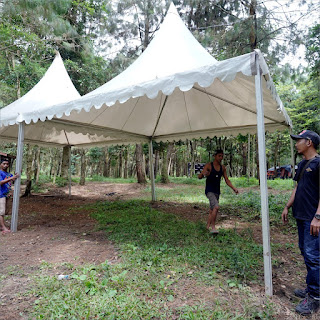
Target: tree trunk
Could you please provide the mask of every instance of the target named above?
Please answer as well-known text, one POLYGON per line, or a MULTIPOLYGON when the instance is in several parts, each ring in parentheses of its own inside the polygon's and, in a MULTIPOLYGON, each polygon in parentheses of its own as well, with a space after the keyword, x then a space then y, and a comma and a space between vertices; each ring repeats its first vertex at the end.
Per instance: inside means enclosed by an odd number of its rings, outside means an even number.
POLYGON ((71 147, 69 146, 64 146, 63 149, 62 159, 61 166, 61 172, 60 176, 63 178, 68 179, 68 177, 69 162, 71 147))
POLYGON ((242 145, 242 170, 241 175, 244 176, 247 174, 247 146, 244 142, 242 145))
POLYGON ((138 183, 144 184, 145 182, 146 184, 146 178, 144 164, 143 149, 142 144, 136 144, 136 170, 138 183))
POLYGON ((233 161, 232 163, 233 159, 233 148, 232 141, 230 141, 230 147, 229 162, 230 171, 229 173, 231 178, 233 175, 233 161))
POLYGON ((39 178, 40 164, 40 147, 36 147, 36 149, 34 155, 33 165, 34 169, 34 176, 33 178, 36 184, 37 184, 39 178))
POLYGON ((110 171, 109 158, 110 158, 107 148, 104 151, 104 157, 103 172, 103 176, 105 177, 109 177, 110 175, 110 171))
POLYGON ((32 147, 28 144, 27 145, 27 161, 26 174, 27 178, 26 183, 26 188, 24 193, 23 196, 24 197, 31 195, 32 181, 32 165, 33 151, 32 147))
POLYGON ((155 150, 155 159, 154 172, 154 176, 156 180, 156 178, 158 173, 159 165, 159 150, 155 150))
POLYGON ((18 72, 16 72, 15 62, 14 55, 11 56, 12 60, 12 68, 16 75, 16 91, 18 100, 20 97, 21 99, 21 91, 20 80, 18 72))
POLYGON ((278 158, 279 142, 279 135, 278 133, 277 138, 274 151, 274 163, 275 177, 277 177, 277 170, 276 170, 278 162, 277 164, 277 160, 278 158))
POLYGON ((173 144, 172 142, 168 144, 167 149, 168 150, 164 150, 163 155, 163 159, 161 173, 161 182, 164 183, 169 183, 169 165, 173 149, 173 144))
POLYGON ((126 145, 124 148, 124 176, 123 174, 125 180, 126 179, 128 178, 128 148, 126 145))
POLYGON ((118 158, 119 164, 118 177, 121 178, 123 177, 123 152, 124 151, 120 150, 119 155, 119 160, 118 158))
POLYGON ((250 10, 249 15, 250 13, 250 17, 253 21, 253 25, 252 23, 251 30, 249 36, 251 51, 253 51, 256 49, 257 45, 257 24, 256 11, 257 1, 255 0, 251 0, 250 6, 250 10))
POLYGON ((86 159, 85 155, 86 153, 84 149, 82 149, 80 150, 81 160, 81 167, 80 176, 80 180, 79 184, 81 185, 85 185, 86 169, 86 159))

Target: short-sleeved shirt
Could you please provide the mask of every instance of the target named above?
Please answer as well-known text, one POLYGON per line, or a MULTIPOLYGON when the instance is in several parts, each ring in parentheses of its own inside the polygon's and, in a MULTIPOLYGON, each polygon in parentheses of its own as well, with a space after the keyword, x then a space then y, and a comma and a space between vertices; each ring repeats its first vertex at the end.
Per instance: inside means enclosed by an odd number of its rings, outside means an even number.
POLYGON ((209 177, 208 175, 206 179, 206 183, 205 194, 206 194, 209 192, 216 193, 214 194, 220 195, 220 184, 223 173, 222 165, 220 165, 220 170, 218 171, 216 171, 212 162, 211 163, 211 171, 209 177))
MULTIPOLYGON (((318 207, 319 201, 319 195, 320 173, 319 171, 320 157, 315 157, 309 164, 305 170, 303 175, 298 183, 294 201, 293 206, 293 216, 297 219, 301 220, 310 221, 313 219, 318 207)), ((303 160, 298 164, 298 169, 294 178, 297 181, 301 171, 309 160, 303 160)))
MULTIPOLYGON (((3 198, 8 196, 11 190, 11 181, 9 182, 4 184, 0 186, 0 198, 3 198)), ((14 176, 10 173, 0 170, 0 181, 1 181, 8 177, 11 177, 14 176)))

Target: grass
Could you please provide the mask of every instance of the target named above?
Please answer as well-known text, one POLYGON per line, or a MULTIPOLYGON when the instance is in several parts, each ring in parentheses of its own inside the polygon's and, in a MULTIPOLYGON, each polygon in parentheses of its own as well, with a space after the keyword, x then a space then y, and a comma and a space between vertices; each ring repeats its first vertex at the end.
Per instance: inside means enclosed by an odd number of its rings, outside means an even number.
POLYGON ((69 272, 72 280, 58 281, 56 277, 48 275, 54 270, 53 266, 43 263, 40 272, 35 279, 36 283, 32 293, 37 299, 31 316, 36 319, 242 319, 264 319, 269 319, 272 315, 272 309, 261 306, 250 307, 250 294, 246 285, 251 282, 261 282, 263 269, 262 263, 262 247, 253 240, 249 232, 238 234, 233 230, 223 230, 215 239, 205 231, 204 225, 179 219, 174 215, 160 212, 151 208, 148 202, 139 200, 98 203, 87 208, 99 223, 101 229, 108 233, 108 238, 114 242, 121 252, 121 263, 114 265, 106 263, 98 265, 88 265, 75 268, 71 265, 64 266, 64 272, 69 272), (182 286, 186 282, 200 287, 222 288, 226 291, 240 290, 244 306, 229 308, 227 298, 216 299, 213 306, 205 302, 205 298, 198 300, 189 298, 182 286))
MULTIPOLYGON (((262 246, 254 241, 252 230, 248 229, 239 233, 232 229, 222 230, 217 237, 210 236, 206 231, 203 223, 183 220, 174 215, 155 210, 150 205, 150 186, 147 186, 141 199, 128 201, 101 202, 86 207, 98 222, 100 229, 105 231, 118 249, 121 262, 114 265, 108 263, 85 265, 76 268, 71 264, 56 266, 43 262, 34 279, 34 285, 30 293, 36 299, 29 318, 36 319, 218 319, 274 319, 275 309, 272 303, 266 300, 261 304, 250 290, 249 284, 257 283, 263 286, 263 269, 262 246), (209 288, 215 298, 200 295, 192 296, 193 292, 184 289, 184 284, 197 288, 201 292, 209 288), (70 280, 60 281, 53 275, 59 268, 70 275, 70 280), (230 309, 229 303, 234 291, 237 300, 230 309), (221 294, 220 290, 228 295, 221 294)), ((248 183, 246 178, 234 178, 231 182, 237 187, 245 189, 237 196, 222 182, 221 211, 248 221, 260 220, 260 195, 257 188, 245 190, 248 183)), ((170 202, 190 203, 207 209, 208 201, 204 194, 204 180, 180 178, 173 178, 174 186, 157 185, 156 189, 158 199, 170 202)), ((282 210, 289 196, 284 190, 290 190, 292 181, 286 180, 267 181, 273 184, 275 189, 282 190, 278 195, 269 194, 270 224, 279 224, 282 210)), ((249 179, 249 186, 259 186, 255 179, 249 179)), ((108 182, 131 182, 115 179, 102 179, 108 182)), ((277 244, 272 247, 277 251, 277 244)), ((277 263, 277 259, 273 259, 273 263, 277 263)), ((288 249, 293 250, 289 243, 288 249)))

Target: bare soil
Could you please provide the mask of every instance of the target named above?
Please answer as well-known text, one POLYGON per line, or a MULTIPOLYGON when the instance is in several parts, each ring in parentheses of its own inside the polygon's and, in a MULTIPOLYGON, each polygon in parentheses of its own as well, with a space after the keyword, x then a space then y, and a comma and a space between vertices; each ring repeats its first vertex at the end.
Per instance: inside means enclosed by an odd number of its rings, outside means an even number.
MULTIPOLYGON (((28 319, 28 309, 32 307, 33 299, 28 295, 24 295, 30 287, 31 278, 42 263, 51 263, 57 266, 55 270, 56 275, 63 273, 63 263, 71 263, 76 266, 88 263, 101 263, 107 260, 115 264, 120 261, 118 249, 108 238, 106 233, 98 230, 96 221, 90 218, 90 212, 83 209, 75 215, 72 209, 98 201, 120 199, 139 198, 146 187, 136 184, 115 184, 92 182, 84 186, 72 185, 72 195, 69 199, 67 188, 60 188, 52 189, 48 194, 34 194, 29 197, 20 199, 20 207, 18 232, 0 235, 0 320, 17 320, 28 319)), ((294 306, 298 301, 293 295, 293 289, 298 286, 304 287, 305 268, 298 251, 287 250, 287 244, 293 244, 297 247, 297 238, 295 234, 291 234, 277 228, 271 228, 271 242, 279 244, 281 255, 277 255, 277 263, 273 270, 274 295, 272 299, 276 307, 277 319, 301 319, 294 312, 294 306)), ((174 302, 183 305, 196 300, 206 301, 213 304, 215 299, 222 299, 226 303, 226 308, 230 308, 229 302, 236 304, 240 293, 235 289, 226 291, 220 288, 202 287, 192 279, 184 279, 176 289, 175 294, 177 298, 174 302)), ((205 222, 207 218, 207 212, 202 208, 189 204, 184 204, 159 201, 153 203, 153 207, 159 210, 177 215, 182 219, 205 222)), ((232 228, 239 232, 244 232, 250 228, 256 241, 262 243, 261 227, 260 222, 248 223, 222 212, 219 218, 219 225, 224 228, 232 228)), ((253 285, 249 288, 255 297, 255 304, 265 304, 264 288, 262 279, 261 285, 253 285)), ((318 314, 308 319, 317 319, 318 314)))

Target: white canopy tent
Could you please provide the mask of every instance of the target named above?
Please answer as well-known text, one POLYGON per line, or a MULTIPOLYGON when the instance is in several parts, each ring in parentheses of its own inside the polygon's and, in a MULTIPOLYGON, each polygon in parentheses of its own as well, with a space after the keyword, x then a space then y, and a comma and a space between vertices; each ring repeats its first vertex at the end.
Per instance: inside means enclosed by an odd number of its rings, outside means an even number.
MULTIPOLYGON (((260 170, 261 206, 262 219, 266 293, 272 296, 271 259, 265 149, 264 129, 273 131, 291 126, 291 122, 277 94, 265 61, 259 50, 245 55, 219 62, 214 59, 196 40, 182 22, 172 3, 163 23, 148 47, 132 65, 109 82, 80 98, 38 109, 31 106, 18 113, 10 105, 1 110, 1 120, 0 137, 7 139, 16 139, 19 125, 21 135, 24 127, 23 123, 27 123, 25 136, 26 141, 40 144, 88 146, 112 144, 126 144, 132 142, 148 142, 152 153, 152 141, 173 141, 182 139, 253 133, 258 132, 260 170)), ((155 200, 154 180, 151 175, 153 195, 155 200)))

